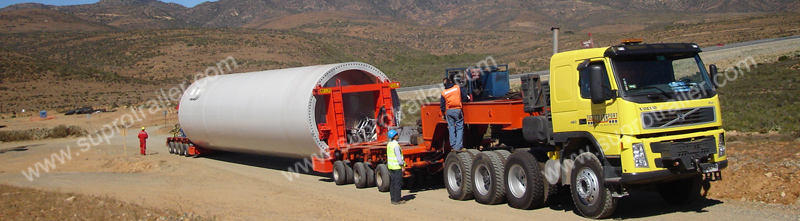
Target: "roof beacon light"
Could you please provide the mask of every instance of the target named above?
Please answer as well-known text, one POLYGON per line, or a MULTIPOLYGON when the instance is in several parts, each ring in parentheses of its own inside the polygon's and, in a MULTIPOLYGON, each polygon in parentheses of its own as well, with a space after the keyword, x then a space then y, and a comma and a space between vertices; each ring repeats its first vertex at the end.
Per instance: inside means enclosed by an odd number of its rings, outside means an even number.
POLYGON ((630 38, 628 39, 622 39, 621 42, 624 45, 634 45, 639 44, 643 42, 643 39, 639 38, 630 38))

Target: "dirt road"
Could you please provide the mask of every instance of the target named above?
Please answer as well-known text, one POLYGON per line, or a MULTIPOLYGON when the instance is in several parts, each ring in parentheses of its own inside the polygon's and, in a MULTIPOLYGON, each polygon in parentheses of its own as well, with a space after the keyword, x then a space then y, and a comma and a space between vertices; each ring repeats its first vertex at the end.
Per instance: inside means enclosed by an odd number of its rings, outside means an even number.
MULTIPOLYGON (((150 133, 148 156, 137 156, 136 139, 132 134, 124 139, 128 146, 124 154, 123 139, 119 136, 110 139, 111 144, 102 144, 84 151, 77 144, 78 138, 6 143, 0 144, 0 183, 17 186, 111 197, 138 204, 191 212, 198 215, 226 220, 279 219, 297 220, 318 219, 378 219, 517 220, 543 217, 570 220, 583 219, 575 212, 569 195, 560 195, 550 207, 530 211, 514 209, 504 204, 492 206, 482 205, 472 201, 455 201, 450 199, 438 177, 429 181, 426 189, 404 190, 403 195, 410 202, 400 206, 390 205, 388 194, 378 192, 376 188, 356 189, 353 185, 337 186, 326 176, 315 174, 289 174, 285 171, 297 164, 296 160, 279 159, 247 154, 221 153, 199 158, 187 158, 168 154, 163 144, 166 135, 150 133), (67 152, 72 158, 55 162, 55 168, 31 181, 20 172, 61 152, 67 152)), ((631 196, 622 198, 614 218, 639 218, 657 220, 684 220, 689 219, 718 220, 800 220, 800 213, 795 206, 708 199, 686 206, 671 206, 663 202, 657 194, 648 192, 634 192, 631 196)))

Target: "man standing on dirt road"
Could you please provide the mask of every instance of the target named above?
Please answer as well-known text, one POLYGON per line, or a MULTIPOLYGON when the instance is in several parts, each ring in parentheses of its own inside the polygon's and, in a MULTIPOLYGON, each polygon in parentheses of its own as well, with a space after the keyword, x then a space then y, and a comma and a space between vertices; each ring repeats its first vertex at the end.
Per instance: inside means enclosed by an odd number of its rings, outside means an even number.
POLYGON ((406 202, 401 199, 401 189, 402 169, 404 165, 404 161, 403 157, 402 150, 397 140, 399 138, 399 134, 395 130, 391 130, 387 133, 387 137, 390 141, 387 145, 387 166, 389 171, 390 179, 390 193, 391 203, 395 205, 403 204, 406 202))
POLYGON ((146 140, 148 137, 147 131, 146 133, 145 131, 145 127, 142 127, 142 129, 138 136, 140 143, 140 151, 141 155, 146 155, 146 140))

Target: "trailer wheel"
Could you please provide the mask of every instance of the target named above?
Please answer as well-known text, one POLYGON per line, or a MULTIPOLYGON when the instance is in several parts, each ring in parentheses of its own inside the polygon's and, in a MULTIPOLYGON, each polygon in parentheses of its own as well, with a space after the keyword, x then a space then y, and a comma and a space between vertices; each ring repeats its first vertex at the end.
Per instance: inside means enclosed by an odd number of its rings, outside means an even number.
POLYGON ((444 182, 450 196, 450 198, 457 200, 468 200, 473 198, 472 179, 470 171, 472 167, 473 160, 472 157, 472 153, 466 152, 451 152, 447 157, 445 161, 445 167, 444 182))
POLYGON ((189 144, 183 144, 183 156, 185 157, 189 157, 191 156, 189 152, 188 153, 189 148, 189 144))
POLYGON ((333 165, 334 166, 333 171, 333 176, 334 182, 338 185, 343 185, 347 184, 346 181, 346 171, 345 167, 344 162, 340 161, 335 161, 333 165))
POLYGON ((476 156, 471 169, 473 180, 473 193, 476 200, 479 203, 492 205, 502 203, 505 199, 505 186, 503 180, 503 173, 504 167, 503 162, 496 152, 484 152, 476 156))
POLYGON ((354 182, 354 173, 353 168, 351 165, 350 161, 344 161, 343 164, 344 162, 346 173, 346 183, 349 184, 353 184, 354 182))
POLYGON ((173 142, 171 145, 172 150, 172 154, 178 154, 178 148, 177 148, 179 143, 177 142, 173 142))
POLYGON ((367 172, 363 163, 361 162, 356 162, 353 167, 354 171, 354 182, 356 187, 359 188, 364 188, 368 187, 367 172))
POLYGON ((659 193, 664 200, 669 203, 675 205, 680 205, 688 203, 700 197, 700 194, 702 182, 702 176, 700 175, 687 178, 664 183, 657 184, 657 188, 659 193))
POLYGON ((179 145, 180 151, 179 155, 182 156, 186 156, 187 152, 187 145, 183 143, 182 143, 179 145))
POLYGON ((375 171, 376 175, 375 173, 376 182, 378 189, 381 192, 388 192, 390 189, 390 179, 389 172, 388 168, 386 164, 380 164, 376 167, 375 171))
POLYGON ((572 170, 571 179, 571 187, 572 197, 578 211, 583 215, 589 218, 598 219, 605 218, 611 215, 614 211, 617 204, 617 198, 613 198, 611 194, 611 188, 605 185, 603 175, 602 166, 598 158, 592 152, 586 152, 579 155, 575 160, 575 165, 572 170))
POLYGON ((539 163, 533 155, 526 151, 518 151, 510 155, 505 166, 504 178, 506 181, 506 186, 507 198, 510 206, 520 209, 532 209, 542 207, 545 201, 544 190, 544 180, 539 163))
POLYGON ((369 162, 365 162, 363 163, 366 171, 367 183, 367 187, 374 187, 375 185, 375 172, 372 168, 372 164, 369 162))

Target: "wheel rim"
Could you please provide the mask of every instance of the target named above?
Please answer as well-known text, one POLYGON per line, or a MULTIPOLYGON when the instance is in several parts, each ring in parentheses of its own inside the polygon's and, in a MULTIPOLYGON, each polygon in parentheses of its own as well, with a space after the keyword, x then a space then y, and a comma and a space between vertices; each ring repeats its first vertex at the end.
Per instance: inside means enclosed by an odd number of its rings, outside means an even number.
POLYGON ((461 181, 462 176, 461 171, 462 173, 460 166, 454 163, 451 163, 449 167, 447 176, 449 185, 452 189, 452 190, 458 192, 461 188, 462 179, 461 181))
POLYGON ((592 205, 596 202, 599 197, 599 181, 596 174, 592 169, 588 168, 584 168, 579 171, 576 182, 576 188, 581 201, 587 205, 592 205))
POLYGON ((519 164, 515 164, 509 169, 508 182, 510 191, 514 197, 518 198, 522 198, 527 190, 526 187, 527 183, 526 174, 523 168, 519 164))
POLYGON ((379 171, 376 175, 376 179, 375 179, 377 187, 378 186, 383 186, 383 184, 382 173, 381 175, 379 171))
POLYGON ((333 177, 334 181, 339 181, 339 177, 340 177, 339 173, 337 169, 334 169, 333 173, 333 177))
POLYGON ((489 169, 484 165, 482 164, 477 167, 474 177, 475 175, 474 181, 476 188, 477 192, 481 195, 487 195, 492 184, 490 177, 489 169))
POLYGON ((361 179, 362 175, 361 177, 360 173, 356 172, 354 174, 354 180, 356 184, 357 184, 361 183, 361 179))

